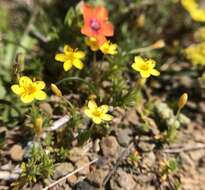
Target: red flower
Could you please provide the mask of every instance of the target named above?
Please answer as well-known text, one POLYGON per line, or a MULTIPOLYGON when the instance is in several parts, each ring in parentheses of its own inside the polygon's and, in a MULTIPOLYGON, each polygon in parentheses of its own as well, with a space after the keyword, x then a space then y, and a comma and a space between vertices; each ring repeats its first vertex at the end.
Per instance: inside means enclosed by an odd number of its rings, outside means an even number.
POLYGON ((81 30, 82 31, 80 32, 89 37, 93 37, 96 38, 98 45, 102 45, 105 41, 106 43, 106 36, 113 36, 113 28, 112 24, 108 21, 108 12, 106 8, 101 6, 95 8, 87 4, 84 4, 83 9, 84 25, 81 30))

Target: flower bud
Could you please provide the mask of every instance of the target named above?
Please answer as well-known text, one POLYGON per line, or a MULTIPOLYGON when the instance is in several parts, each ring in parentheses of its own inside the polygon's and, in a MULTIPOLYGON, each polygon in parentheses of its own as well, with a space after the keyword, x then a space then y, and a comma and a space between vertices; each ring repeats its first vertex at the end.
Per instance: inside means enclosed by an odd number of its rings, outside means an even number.
POLYGON ((57 96, 61 97, 62 96, 62 92, 60 90, 55 84, 51 84, 51 89, 53 93, 57 96))
POLYGON ((178 101, 178 107, 180 110, 186 105, 188 98, 188 94, 187 93, 183 93, 180 97, 178 101))
POLYGON ((43 118, 41 116, 39 117, 35 120, 34 127, 37 135, 39 135, 42 131, 43 122, 43 118))

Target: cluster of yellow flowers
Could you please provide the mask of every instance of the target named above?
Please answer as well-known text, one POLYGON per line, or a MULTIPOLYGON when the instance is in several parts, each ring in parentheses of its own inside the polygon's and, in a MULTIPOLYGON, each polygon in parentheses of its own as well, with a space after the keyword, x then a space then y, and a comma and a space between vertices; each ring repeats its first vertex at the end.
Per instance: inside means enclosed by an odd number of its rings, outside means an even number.
MULTIPOLYGON (((87 27, 86 23, 91 23, 86 21, 82 33, 88 33, 88 37, 85 42, 88 47, 94 52, 100 50, 103 54, 116 55, 118 52, 118 45, 106 40, 105 36, 113 36, 113 27, 107 21, 107 12, 102 6, 100 9, 104 15, 99 14, 103 24, 101 29, 98 22, 92 19, 90 20, 92 21, 91 26, 89 24, 87 27), (90 26, 94 32, 94 36, 90 34, 90 26), (95 31, 100 30, 99 33, 95 31)), ((46 86, 43 81, 37 81, 33 80, 26 76, 19 77, 19 84, 15 84, 11 86, 12 91, 17 95, 18 95, 23 103, 30 103, 34 100, 46 100, 47 94, 43 90, 46 86)), ((55 56, 55 60, 63 63, 63 67, 65 71, 69 71, 74 67, 80 70, 82 70, 84 66, 83 60, 86 55, 84 52, 77 49, 78 48, 74 49, 68 45, 65 45, 62 53, 57 53, 55 56)), ((112 116, 108 114, 109 109, 109 105, 104 105, 98 106, 94 100, 90 100, 84 112, 95 124, 99 124, 105 121, 112 121, 112 116)), ((159 76, 160 72, 155 69, 156 63, 153 59, 145 59, 139 56, 136 56, 133 63, 131 67, 136 71, 139 72, 141 77, 145 79, 151 76, 159 76)), ((85 20, 88 15, 89 19, 91 15, 94 17, 96 16, 91 7, 85 4, 84 9, 86 16, 84 14, 85 20)), ((62 93, 58 87, 54 84, 51 84, 51 89, 53 93, 57 96, 61 97, 62 93)), ((158 47, 164 45, 160 40, 160 43, 154 44, 154 48, 156 46, 158 47)))
POLYGON ((205 42, 201 42, 201 43, 193 45, 185 49, 185 54, 188 59, 192 61, 191 62, 195 65, 205 65, 205 42))
POLYGON ((197 2, 197 0, 181 0, 181 2, 184 8, 188 11, 191 16, 193 20, 200 22, 205 22, 205 10, 203 10, 197 2))

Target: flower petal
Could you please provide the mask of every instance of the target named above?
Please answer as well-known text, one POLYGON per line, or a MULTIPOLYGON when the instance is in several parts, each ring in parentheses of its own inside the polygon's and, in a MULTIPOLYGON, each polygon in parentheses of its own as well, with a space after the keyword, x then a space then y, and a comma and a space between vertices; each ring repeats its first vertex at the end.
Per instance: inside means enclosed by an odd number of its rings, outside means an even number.
POLYGON ((44 91, 40 90, 41 91, 37 91, 35 94, 35 99, 40 100, 42 100, 46 99, 47 95, 44 91))
POLYGON ((71 69, 72 67, 72 65, 71 60, 66 60, 68 61, 64 62, 63 67, 65 71, 67 71, 71 69))
POLYGON ((154 69, 152 69, 151 72, 152 75, 155 76, 159 76, 160 74, 160 72, 158 70, 154 69))
POLYGON ((102 121, 103 120, 99 117, 93 117, 92 119, 95 124, 100 124, 102 121))
POLYGON ((83 8, 83 14, 84 20, 86 20, 92 18, 94 15, 94 9, 88 4, 84 3, 83 8))
POLYGON ((88 107, 91 111, 95 111, 97 109, 97 105, 95 101, 91 100, 88 102, 88 107))
POLYGON ((42 81, 35 81, 34 83, 37 89, 40 90, 44 89, 45 87, 45 83, 42 81))
POLYGON ((82 51, 78 51, 74 53, 74 57, 80 59, 84 58, 85 57, 85 53, 82 51))
POLYGON ((55 59, 56 61, 65 62, 68 58, 65 54, 59 53, 60 54, 56 54, 55 59))
POLYGON ((113 116, 109 114, 104 114, 101 116, 101 120, 102 119, 106 121, 111 121, 113 118, 113 116))
POLYGON ((99 7, 96 7, 94 11, 95 11, 95 14, 98 19, 103 21, 107 21, 108 19, 108 11, 105 7, 101 6, 97 6, 99 7))
POLYGON ((19 85, 15 84, 16 85, 12 85, 11 88, 11 89, 15 94, 20 95, 21 94, 23 90, 19 85))
POLYGON ((99 112, 106 113, 109 111, 109 106, 107 105, 103 105, 98 108, 99 112))
POLYGON ((64 48, 64 53, 67 55, 73 51, 73 50, 69 45, 65 45, 64 48))
POLYGON ((146 78, 150 77, 151 73, 150 75, 149 71, 140 71, 140 74, 142 78, 146 78))
POLYGON ((140 71, 140 70, 139 66, 136 62, 132 64, 131 67, 136 71, 140 71))
POLYGON ((102 35, 103 34, 106 36, 113 36, 114 34, 114 28, 112 24, 108 22, 106 24, 105 22, 102 26, 102 30, 101 28, 102 35))
POLYGON ((82 63, 83 62, 78 59, 74 59, 73 64, 77 69, 81 70, 84 66, 84 64, 82 63))
POLYGON ((84 112, 86 115, 87 116, 90 118, 94 117, 93 116, 92 111, 91 110, 86 108, 84 111, 84 112))
POLYGON ((102 46, 107 40, 105 36, 103 35, 96 35, 95 37, 97 41, 97 44, 100 46, 102 46))
POLYGON ((26 94, 21 96, 21 101, 24 103, 29 103, 33 101, 35 97, 35 95, 33 94, 27 95, 29 94, 26 94))
POLYGON ((25 76, 23 76, 19 79, 19 83, 20 87, 28 86, 28 85, 32 83, 32 81, 29 77, 25 76))
POLYGON ((135 62, 135 63, 139 64, 143 64, 144 63, 144 59, 140 56, 135 56, 134 60, 135 62))

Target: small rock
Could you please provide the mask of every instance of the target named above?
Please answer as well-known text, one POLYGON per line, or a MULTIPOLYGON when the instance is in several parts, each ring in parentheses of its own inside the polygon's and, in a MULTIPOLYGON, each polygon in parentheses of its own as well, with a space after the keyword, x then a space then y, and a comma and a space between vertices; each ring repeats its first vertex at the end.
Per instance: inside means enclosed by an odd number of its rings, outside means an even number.
POLYGON ((118 144, 116 138, 113 136, 110 136, 102 138, 101 142, 100 146, 101 145, 102 154, 106 157, 111 157, 116 156, 118 147, 118 144))
POLYGON ((131 138, 132 130, 130 128, 126 128, 124 129, 119 129, 117 132, 117 139, 120 145, 125 146, 129 145, 130 141, 131 141, 132 137, 131 138))
POLYGON ((72 186, 74 186, 76 183, 78 179, 76 175, 72 175, 67 178, 67 182, 72 186))
POLYGON ((100 140, 98 139, 96 139, 94 143, 93 148, 94 152, 97 153, 100 151, 100 147, 99 143, 100 145, 100 140))
MULTIPOLYGON (((84 156, 86 157, 83 157, 79 160, 76 162, 77 169, 78 168, 82 167, 88 164, 89 162, 89 161, 88 157, 84 156)), ((89 167, 88 165, 87 167, 83 169, 78 172, 79 175, 86 175, 90 172, 89 167)))
POLYGON ((76 147, 72 149, 69 151, 69 160, 75 163, 75 162, 79 160, 83 157, 84 153, 84 150, 82 148, 76 147))
POLYGON ((147 168, 151 167, 150 168, 154 166, 152 165, 155 165, 156 158, 154 153, 152 152, 148 152, 150 153, 145 153, 143 156, 143 162, 142 160, 144 167, 149 167, 147 168))
POLYGON ((41 109, 48 114, 51 115, 53 114, 53 111, 51 105, 47 103, 41 103, 40 106, 41 109))
POLYGON ((69 173, 70 171, 71 173, 74 169, 73 165, 70 163, 68 163, 64 162, 66 163, 61 163, 56 166, 55 168, 53 177, 55 180, 58 179, 58 178, 63 176, 69 173))
POLYGON ((96 188, 87 182, 86 181, 82 181, 76 184, 74 189, 77 190, 98 190, 100 189, 96 188))
POLYGON ((112 177, 110 181, 111 189, 116 190, 136 190, 136 184, 131 174, 128 174, 121 169, 119 169, 116 174, 116 175, 112 177))
POLYGON ((100 169, 96 170, 96 171, 91 173, 87 178, 87 181, 89 181, 89 183, 94 185, 95 186, 99 188, 102 186, 103 181, 106 176, 108 172, 104 170, 100 169))
POLYGON ((125 124, 129 124, 130 123, 134 125, 136 125, 138 123, 139 119, 139 118, 136 112, 136 109, 131 109, 126 112, 125 121, 124 120, 125 124))
POLYGON ((9 152, 12 159, 12 160, 17 161, 21 161, 23 158, 24 152, 21 145, 16 145, 18 144, 14 145, 13 145, 10 150, 9 152))
POLYGON ((150 139, 145 136, 144 138, 142 136, 143 141, 142 139, 138 144, 138 146, 142 151, 146 152, 149 152, 153 150, 155 146, 155 144, 154 144, 148 140, 150 139))
POLYGON ((6 171, 0 171, 0 180, 8 180, 10 177, 10 172, 6 171))

